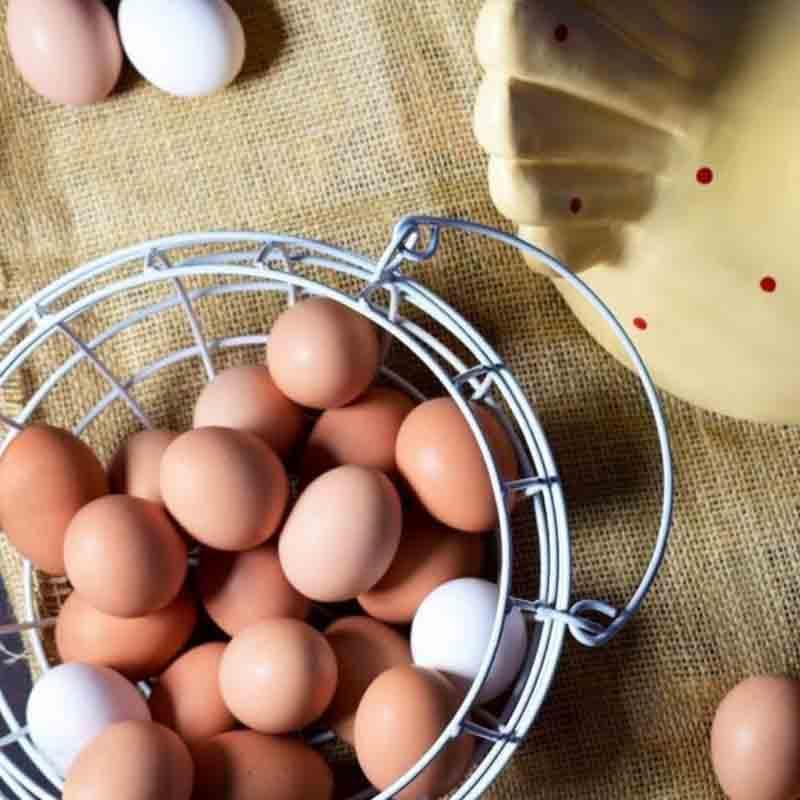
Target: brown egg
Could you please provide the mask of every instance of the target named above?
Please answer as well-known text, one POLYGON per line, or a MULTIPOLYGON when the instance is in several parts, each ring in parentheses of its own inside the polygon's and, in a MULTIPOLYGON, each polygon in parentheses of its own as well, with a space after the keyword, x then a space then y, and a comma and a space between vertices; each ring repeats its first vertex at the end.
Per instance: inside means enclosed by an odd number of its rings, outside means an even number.
POLYGON ((414 401, 404 393, 391 389, 379 387, 368 390, 366 394, 350 405, 324 412, 315 424, 304 452, 301 473, 303 483, 307 483, 332 468, 345 464, 365 466, 390 474, 395 471, 395 443, 401 423, 414 406, 414 401))
POLYGON ((397 553, 387 573, 372 589, 358 596, 359 605, 372 617, 391 623, 410 623, 423 600, 437 587, 451 580, 464 577, 479 577, 482 570, 484 551, 483 537, 466 535, 462 532, 440 525, 421 511, 404 514, 404 526, 397 553))
POLYGON ((76 592, 87 602, 104 613, 121 617, 140 617, 166 607, 177 597, 187 574, 187 547, 162 507, 149 501, 124 495, 110 495, 98 499, 81 509, 71 522, 65 538, 64 549, 66 572, 76 592))
POLYGON ((122 50, 113 17, 100 0, 9 0, 7 15, 7 35, 10 54, 23 79, 36 92, 54 102, 71 106, 82 106, 98 102, 110 94, 119 77, 122 64, 122 50))
POLYGON ((225 703, 234 715, 249 728, 265 733, 286 733, 299 730, 321 716, 328 706, 336 689, 337 669, 335 656, 325 637, 307 624, 295 619, 274 619, 255 623, 237 634, 227 646, 220 666, 220 686, 225 703))
POLYGON ((209 738, 234 728, 237 722, 225 705, 220 691, 219 672, 225 644, 218 642, 211 642, 193 648, 178 658, 158 679, 148 701, 153 720, 174 730, 183 740, 190 742, 209 738))
POLYGON ((339 467, 324 474, 311 483, 299 497, 285 524, 278 544, 281 564, 290 583, 305 596, 318 601, 332 602, 350 599, 373 587, 387 571, 397 550, 402 526, 402 508, 396 489, 383 473, 362 467, 348 465, 339 467))
MULTIPOLYGON (((477 442, 458 406, 449 398, 438 398, 421 403, 405 419, 398 434, 396 456, 399 471, 409 484, 423 506, 437 519, 450 527, 469 532, 481 532, 495 527, 498 521, 497 510, 488 473, 477 442)), ((518 466, 512 444, 493 412, 484 406, 474 405, 474 410, 490 445, 501 476, 507 481, 518 478, 518 466)))
POLYGON ((352 616, 338 619, 326 629, 325 635, 334 652, 338 667, 338 679, 337 688, 329 708, 325 715, 325 721, 342 740, 352 745, 354 741, 355 714, 362 697, 373 680, 387 669, 403 664, 412 663, 409 642, 395 630, 375 620, 362 616, 352 616))
POLYGON ((191 800, 194 775, 194 764, 188 749, 175 733, 158 724, 141 721, 126 721, 111 726, 95 737, 80 754, 67 775, 62 800, 152 800, 191 800))
POLYGON ((239 553, 227 553, 206 549, 201 552, 197 574, 197 582, 200 594, 209 616, 223 631, 232 636, 255 622, 270 618, 287 617, 306 619, 312 604, 289 583, 281 567, 276 543, 268 542, 260 547, 239 553))
POLYGON ((289 497, 289 483, 283 465, 269 446, 256 435, 215 426, 190 431, 179 436, 165 452, 161 467, 161 486, 166 506, 181 526, 198 541, 220 550, 245 550, 259 545, 275 533, 282 519, 289 497))
POLYGON ((157 430, 144 430, 131 435, 117 452, 112 462, 109 472, 111 490, 116 493, 126 494, 163 504, 163 499, 160 486, 160 466, 163 455, 169 445, 177 438, 178 434, 169 431, 157 430))
MULTIPOLYGON (((396 667, 382 673, 368 688, 358 708, 355 724, 355 748, 359 764, 372 784, 382 792, 406 773, 427 751, 444 731, 459 707, 461 697, 449 682, 437 672, 410 665, 396 667)), ((454 741, 407 787, 395 795, 400 800, 413 800, 444 795, 460 781, 469 766, 474 750, 474 738, 463 733, 454 741)))
POLYGON ((379 366, 380 346, 377 332, 369 320, 338 302, 329 298, 315 297, 299 302, 282 313, 273 326, 267 345, 267 365, 275 383, 284 394, 298 404, 319 409, 336 408, 351 402, 366 390, 375 377, 379 366))
POLYGON ((124 618, 107 615, 95 609, 74 592, 67 599, 58 615, 55 631, 56 644, 60 658, 65 662, 75 661, 110 667, 133 680, 141 680, 159 674, 188 642, 197 621, 197 608, 187 592, 183 590, 172 603, 162 609, 141 617, 124 618))
POLYGON ((221 372, 201 392, 194 411, 194 428, 213 426, 232 428, 249 432, 259 436, 281 457, 287 456, 304 431, 305 425, 305 415, 302 409, 283 395, 275 385, 266 367, 262 365, 246 365, 229 368, 221 372))
POLYGON ((330 800, 333 796, 333 778, 330 770, 323 757, 297 738, 270 736, 250 731, 239 730, 222 734, 192 747, 196 770, 195 790, 193 800, 283 800, 330 800))
POLYGON ((89 446, 65 430, 45 425, 31 425, 13 439, 0 460, 0 523, 14 546, 39 569, 52 575, 64 575, 64 537, 70 521, 83 506, 109 491, 105 470, 89 446))
POLYGON ((774 676, 759 676, 742 681, 723 699, 716 713, 711 733, 711 753, 713 766, 721 787, 732 800, 796 800, 800 795, 800 682, 789 678, 774 676))

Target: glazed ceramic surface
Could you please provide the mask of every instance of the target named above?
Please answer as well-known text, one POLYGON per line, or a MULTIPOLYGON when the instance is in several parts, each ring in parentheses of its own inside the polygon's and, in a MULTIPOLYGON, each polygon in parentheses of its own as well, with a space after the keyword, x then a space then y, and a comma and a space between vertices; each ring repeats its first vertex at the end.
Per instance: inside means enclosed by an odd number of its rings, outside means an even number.
MULTIPOLYGON (((795 180, 800 170, 800 112, 795 85, 800 63, 796 34, 800 27, 800 4, 791 0, 730 3, 719 0, 632 0, 551 3, 544 0, 487 0, 476 26, 476 50, 486 73, 475 105, 475 133, 489 156, 489 186, 496 207, 519 226, 522 236, 551 252, 579 272, 626 323, 661 387, 695 404, 733 416, 780 423, 800 423, 800 361, 798 357, 800 285, 795 236, 800 199, 795 180)), ((622 353, 570 288, 558 281, 564 297, 593 336, 620 359, 622 353)))

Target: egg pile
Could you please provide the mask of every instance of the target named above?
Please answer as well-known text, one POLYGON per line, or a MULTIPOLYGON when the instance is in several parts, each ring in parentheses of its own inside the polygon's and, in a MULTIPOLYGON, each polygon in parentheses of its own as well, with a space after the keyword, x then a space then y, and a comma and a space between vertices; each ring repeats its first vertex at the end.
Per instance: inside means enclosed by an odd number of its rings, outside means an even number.
POLYGON ((7 40, 10 54, 21 76, 34 91, 53 102, 69 106, 86 106, 102 101, 112 92, 120 77, 124 52, 140 74, 160 89, 176 96, 193 97, 214 93, 233 81, 242 68, 245 54, 245 36, 239 17, 225 0, 120 0, 117 25, 102 0, 9 0, 7 15, 7 40))
MULTIPOLYGON (((101 797, 242 800, 261 798, 267 785, 274 800, 329 800, 333 795, 333 773, 323 757, 307 743, 309 732, 330 731, 352 748, 369 783, 383 791, 412 767, 445 731, 484 661, 498 605, 498 586, 483 578, 486 533, 497 526, 497 506, 479 444, 454 399, 437 398, 418 403, 400 390, 377 384, 381 352, 378 332, 365 316, 330 298, 308 297, 287 308, 273 325, 264 362, 221 371, 196 400, 193 429, 183 433, 148 430, 130 436, 106 471, 87 445, 62 429, 32 424, 16 435, 0 460, 0 521, 17 549, 45 573, 67 576, 73 588, 56 621, 55 640, 63 664, 48 671, 35 685, 27 709, 33 742, 66 779, 64 797, 73 800, 101 797), (133 684, 147 680, 148 700, 133 684)), ((459 782, 472 762, 474 738, 462 733, 397 797, 424 798, 442 795, 459 782)), ((523 617, 516 607, 508 612, 499 650, 478 700, 489 703, 509 690, 522 666, 529 642, 523 617)), ((475 403, 474 410, 504 481, 519 477, 515 451, 493 410, 475 403)))

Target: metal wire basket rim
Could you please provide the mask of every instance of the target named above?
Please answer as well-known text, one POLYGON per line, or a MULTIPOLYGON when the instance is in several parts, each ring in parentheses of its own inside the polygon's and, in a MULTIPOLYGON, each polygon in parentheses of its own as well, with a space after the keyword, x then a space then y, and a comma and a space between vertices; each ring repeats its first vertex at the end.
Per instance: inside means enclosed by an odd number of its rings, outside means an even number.
MULTIPOLYGON (((536 611, 536 603, 510 598, 511 551, 509 526, 504 502, 505 490, 482 430, 458 387, 400 326, 396 328, 361 297, 354 298, 313 281, 306 281, 292 272, 271 270, 266 262, 302 262, 330 268, 366 282, 369 287, 388 290, 392 301, 399 290, 405 299, 438 320, 476 357, 486 381, 500 391, 520 426, 528 453, 536 463, 533 472, 552 474, 554 482, 531 499, 537 522, 542 577, 539 596, 553 599, 546 607, 554 614, 539 617, 539 636, 523 687, 517 689, 505 736, 493 737, 489 751, 452 797, 462 798, 482 790, 493 779, 520 743, 512 732, 532 725, 553 678, 567 626, 584 644, 602 644, 616 633, 639 606, 662 559, 671 517, 672 472, 664 420, 650 376, 624 329, 593 291, 548 254, 509 234, 474 223, 429 217, 407 217, 397 224, 390 244, 378 262, 324 243, 292 236, 227 232, 170 237, 127 248, 73 270, 35 295, 0 323, 0 344, 31 319, 37 322, 30 345, 37 346, 56 330, 58 322, 67 320, 116 293, 100 289, 56 313, 49 313, 47 306, 85 281, 122 265, 167 249, 241 242, 260 244, 266 257, 257 269, 244 265, 230 266, 231 259, 252 260, 251 252, 196 255, 174 266, 165 259, 168 269, 145 269, 146 281, 141 274, 114 284, 120 292, 157 280, 171 280, 182 290, 180 278, 190 275, 229 275, 262 279, 251 285, 259 291, 284 290, 293 298, 294 287, 333 297, 366 316, 399 339, 425 363, 458 404, 476 438, 488 468, 500 518, 499 540, 501 561, 498 583, 500 599, 515 603, 524 611, 536 611), (424 286, 401 272, 404 261, 424 262, 436 253, 442 228, 483 235, 534 256, 572 284, 606 319, 631 357, 656 420, 664 470, 664 503, 656 550, 637 592, 622 612, 604 631, 585 632, 571 624, 583 610, 616 611, 597 601, 580 601, 569 610, 570 558, 566 512, 554 462, 542 427, 517 383, 490 345, 462 316, 424 286), (280 250, 284 247, 311 248, 325 257, 295 258, 280 250), (428 244, 414 249, 426 225, 430 234, 428 244), (277 284, 265 289, 263 277, 274 277, 277 284)), ((388 797, 415 778, 440 751, 442 745, 464 730, 468 712, 490 670, 502 635, 506 608, 499 602, 491 640, 480 674, 450 726, 410 772, 378 796, 388 797)), ((20 729, 0 692, 0 711, 12 731, 20 729)), ((443 346, 437 353, 463 374, 466 366, 443 346)), ((0 387, 14 366, 13 352, 0 363, 0 387)), ((212 287, 212 292, 249 291, 250 285, 212 287)), ((213 346, 235 346, 251 337, 231 337, 213 346)), ((202 342, 176 353, 201 356, 202 342)), ((104 408, 100 403, 84 420, 87 426, 104 408)), ((25 564, 26 583, 32 589, 32 568, 25 564)), ((38 797, 51 797, 36 787, 28 787, 38 797)), ((149 315, 181 302, 175 298, 149 315)), ((36 613, 31 590, 29 614, 36 613)), ((16 350, 24 360, 24 341, 16 350)), ((117 397, 112 390, 105 398, 112 402, 117 397)), ((77 353, 70 357, 78 364, 82 357, 77 353)), ((5 756, 0 752, 0 765, 5 766, 5 756)), ((24 410, 32 414, 38 404, 24 410)))

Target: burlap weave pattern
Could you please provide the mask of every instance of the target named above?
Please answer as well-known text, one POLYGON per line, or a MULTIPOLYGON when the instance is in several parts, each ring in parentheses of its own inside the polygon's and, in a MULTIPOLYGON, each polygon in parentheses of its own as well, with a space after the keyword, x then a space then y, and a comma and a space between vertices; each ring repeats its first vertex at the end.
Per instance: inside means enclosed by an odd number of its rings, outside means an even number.
MULTIPOLYGON (((487 194, 484 157, 471 135, 471 107, 480 74, 472 52, 472 30, 479 0, 330 0, 232 1, 244 21, 250 49, 244 74, 232 88, 215 97, 186 102, 164 95, 127 73, 117 96, 96 108, 74 111, 51 106, 25 89, 0 43, 0 314, 68 268, 121 246, 168 233, 223 228, 301 233, 376 255, 388 239, 394 220, 409 211, 454 215, 501 225, 487 194)), ((707 734, 714 705, 728 686, 754 671, 794 672, 800 661, 794 627, 800 604, 795 565, 798 552, 798 431, 725 420, 667 398, 680 485, 674 541, 657 587, 636 623, 605 651, 588 651, 571 642, 565 651, 556 685, 534 732, 490 794, 498 798, 696 798, 717 796, 707 758, 707 734)), ((424 280, 472 320, 507 358, 541 414, 565 477, 575 533, 575 595, 623 601, 644 568, 656 526, 659 484, 654 437, 634 380, 585 334, 546 279, 531 274, 516 255, 484 243, 451 237, 424 280)), ((120 377, 187 341, 186 320, 175 311, 101 352, 120 377)), ((198 364, 167 371, 138 390, 137 398, 161 425, 187 424, 187 398, 203 378, 198 364)), ((262 301, 244 295, 201 308, 210 335, 233 330, 263 331, 269 312, 262 301)), ((105 390, 102 380, 85 364, 70 377, 81 398, 57 390, 46 406, 48 420, 72 425, 105 390)), ((2 396, 3 407, 12 411, 41 381, 49 360, 69 353, 69 343, 57 339, 2 396)), ((88 434, 105 458, 133 422, 117 403, 88 434)), ((7 590, 19 603, 19 561, 3 541, 0 562, 7 590)), ((520 539, 518 591, 530 593, 535 545, 520 539)), ((82 335, 97 333, 133 296, 80 322, 82 335)))

